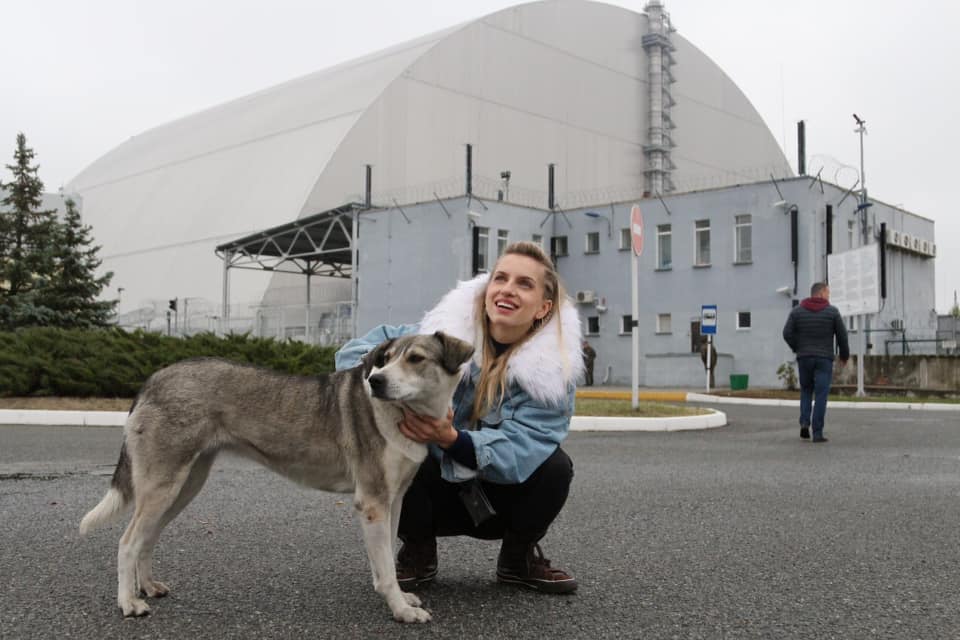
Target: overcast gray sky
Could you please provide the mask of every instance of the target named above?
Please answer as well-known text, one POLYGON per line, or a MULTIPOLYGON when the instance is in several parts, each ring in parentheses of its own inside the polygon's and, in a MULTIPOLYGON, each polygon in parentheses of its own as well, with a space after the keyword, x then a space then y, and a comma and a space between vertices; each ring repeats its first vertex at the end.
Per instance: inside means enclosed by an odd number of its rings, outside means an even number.
MULTIPOLYGON (((17 133, 22 130, 35 150, 48 191, 55 191, 96 159, 131 136, 168 121, 314 71, 517 3, 504 0, 354 0, 333 2, 325 0, 2 0, 0 49, 0 160, 10 163, 17 133)), ((805 0, 664 0, 677 31, 719 64, 755 105, 796 169, 796 120, 806 120, 808 169, 824 167, 823 178, 846 186, 856 181, 860 149, 852 112, 866 119, 865 174, 870 195, 936 221, 936 310, 945 313, 960 288, 960 218, 949 195, 960 137, 954 117, 960 92, 953 65, 960 59, 960 3, 949 0, 805 0)), ((641 12, 646 0, 610 2, 641 12)))

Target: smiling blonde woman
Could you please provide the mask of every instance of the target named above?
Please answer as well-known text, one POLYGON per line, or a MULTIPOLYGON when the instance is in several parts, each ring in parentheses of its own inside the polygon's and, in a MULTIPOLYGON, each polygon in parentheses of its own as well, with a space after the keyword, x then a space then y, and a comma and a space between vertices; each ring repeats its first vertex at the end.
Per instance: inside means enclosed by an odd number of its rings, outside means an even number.
POLYGON ((509 245, 490 272, 458 284, 418 324, 399 327, 382 326, 346 344, 336 355, 338 370, 356 365, 362 356, 383 341, 413 332, 428 334, 440 330, 476 345, 475 355, 454 396, 453 408, 445 419, 434 419, 409 413, 398 427, 407 438, 428 444, 431 452, 404 498, 398 533, 404 544, 396 560, 400 585, 409 589, 433 581, 438 571, 436 537, 463 535, 503 541, 497 563, 497 580, 549 593, 571 593, 578 585, 568 572, 552 567, 538 545, 565 503, 573 476, 572 461, 559 446, 568 434, 573 409, 575 385, 583 370, 580 322, 575 308, 567 297, 551 260, 536 243, 520 242, 509 245))

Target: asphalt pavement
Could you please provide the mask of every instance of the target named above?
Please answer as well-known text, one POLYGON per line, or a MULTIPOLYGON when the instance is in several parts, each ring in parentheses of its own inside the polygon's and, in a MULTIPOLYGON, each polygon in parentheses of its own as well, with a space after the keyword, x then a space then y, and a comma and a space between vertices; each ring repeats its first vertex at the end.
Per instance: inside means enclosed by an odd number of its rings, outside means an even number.
POLYGON ((222 457, 200 497, 165 531, 156 554, 156 575, 173 589, 169 598, 152 601, 153 615, 124 621, 115 603, 118 524, 80 539, 78 521, 103 496, 119 452, 121 429, 113 427, 0 426, 0 638, 192 638, 465 638, 960 638, 960 421, 956 412, 829 409, 826 445, 799 440, 794 407, 724 406, 730 424, 715 430, 675 432, 572 433, 564 446, 574 460, 576 477, 567 505, 542 545, 546 556, 578 577, 580 590, 573 596, 545 596, 499 585, 493 580, 498 544, 467 539, 441 539, 439 580, 420 594, 435 620, 427 625, 405 626, 393 621, 382 598, 374 593, 350 497, 301 488, 247 461, 222 457))

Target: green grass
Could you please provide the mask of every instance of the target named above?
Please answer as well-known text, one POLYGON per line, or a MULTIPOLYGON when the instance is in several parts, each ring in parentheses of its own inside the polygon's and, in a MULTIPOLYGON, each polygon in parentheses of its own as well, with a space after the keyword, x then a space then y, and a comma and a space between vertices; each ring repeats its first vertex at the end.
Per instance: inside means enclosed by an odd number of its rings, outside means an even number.
POLYGON ((638 409, 633 411, 630 400, 579 398, 576 400, 575 415, 582 416, 623 417, 671 417, 701 415, 709 414, 709 411, 698 407, 688 406, 681 404, 671 404, 656 402, 639 402, 638 409))

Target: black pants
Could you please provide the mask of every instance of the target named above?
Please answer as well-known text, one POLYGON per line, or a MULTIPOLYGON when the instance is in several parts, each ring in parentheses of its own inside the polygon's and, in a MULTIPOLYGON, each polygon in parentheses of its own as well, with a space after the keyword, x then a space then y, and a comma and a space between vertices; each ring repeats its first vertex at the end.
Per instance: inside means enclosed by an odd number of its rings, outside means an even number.
POLYGON ((399 537, 404 540, 423 540, 434 537, 464 535, 487 540, 509 538, 532 543, 541 539, 566 502, 573 475, 573 466, 569 456, 559 448, 523 483, 511 485, 482 482, 483 490, 497 514, 477 527, 473 523, 459 496, 459 484, 441 479, 439 462, 431 456, 424 461, 404 498, 399 525, 399 537))

